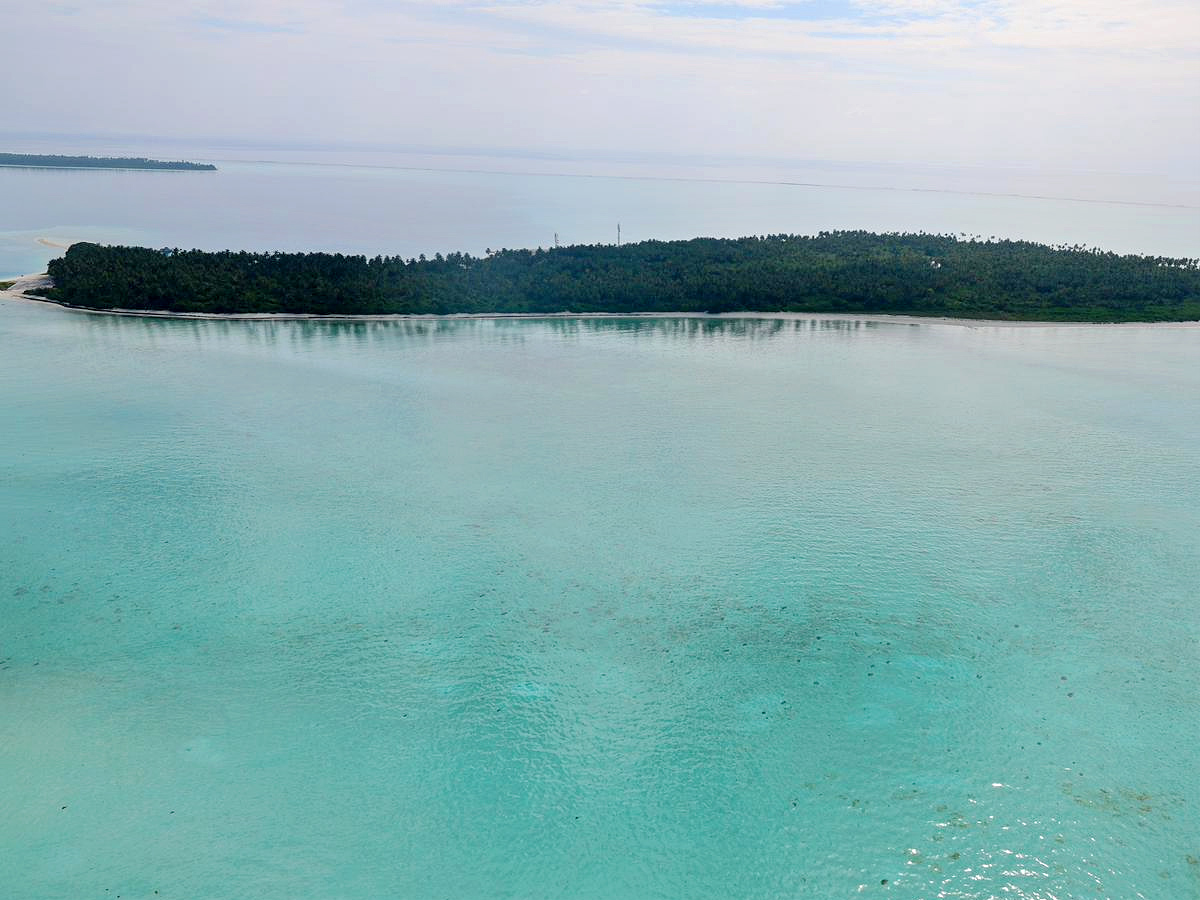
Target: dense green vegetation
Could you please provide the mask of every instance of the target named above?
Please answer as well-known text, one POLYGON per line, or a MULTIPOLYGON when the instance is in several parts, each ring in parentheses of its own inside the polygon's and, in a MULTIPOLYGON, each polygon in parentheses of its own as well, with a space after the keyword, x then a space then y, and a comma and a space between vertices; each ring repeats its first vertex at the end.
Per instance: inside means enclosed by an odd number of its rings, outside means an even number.
POLYGON ((13 281, 8 281, 0 280, 0 291, 7 291, 17 282, 13 281))
POLYGON ((180 161, 161 161, 144 158, 120 157, 102 157, 0 153, 0 167, 85 168, 116 169, 184 170, 191 171, 215 171, 215 165, 180 161))
POLYGON ((55 284, 48 297, 76 306, 216 313, 407 314, 695 311, 780 311, 902 314, 980 318, 1102 322, 1200 320, 1200 261, 1114 254, 1077 247, 1051 247, 1028 242, 964 240, 942 235, 836 232, 817 235, 714 239, 489 252, 481 258, 459 253, 415 260, 319 253, 208 252, 76 244, 48 267, 55 284))

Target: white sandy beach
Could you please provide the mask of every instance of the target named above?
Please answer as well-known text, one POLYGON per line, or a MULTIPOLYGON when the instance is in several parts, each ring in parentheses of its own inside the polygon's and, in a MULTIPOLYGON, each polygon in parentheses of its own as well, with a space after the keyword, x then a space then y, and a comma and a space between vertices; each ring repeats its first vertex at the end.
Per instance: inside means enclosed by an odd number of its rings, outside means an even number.
POLYGON ((27 293, 53 285, 47 273, 19 276, 8 290, 0 291, 0 297, 9 300, 40 303, 55 306, 70 312, 93 315, 192 320, 246 321, 381 322, 396 321, 435 321, 481 319, 557 319, 690 318, 710 320, 725 319, 778 319, 810 321, 870 322, 915 325, 943 325, 973 328, 988 327, 1023 328, 1068 327, 1154 327, 1199 328, 1200 321, 1105 323, 995 320, 877 314, 766 312, 743 312, 712 314, 688 312, 602 313, 466 313, 442 315, 425 314, 355 315, 329 315, 270 313, 221 314, 176 312, 163 310, 95 309, 66 305, 27 293))

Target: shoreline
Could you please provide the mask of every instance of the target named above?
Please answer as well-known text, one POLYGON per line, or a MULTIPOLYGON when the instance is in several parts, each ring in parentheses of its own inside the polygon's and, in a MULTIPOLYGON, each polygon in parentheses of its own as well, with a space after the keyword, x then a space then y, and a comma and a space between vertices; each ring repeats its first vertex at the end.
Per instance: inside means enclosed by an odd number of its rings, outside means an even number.
POLYGON ((368 323, 373 322, 496 320, 511 319, 649 319, 656 318, 716 320, 759 319, 780 319, 800 321, 849 321, 907 325, 943 325, 973 328, 988 327, 1026 328, 1068 327, 1151 327, 1200 328, 1200 320, 1137 322, 1097 322, 984 319, 869 313, 761 312, 747 311, 711 314, 691 312, 579 313, 565 311, 556 313, 480 313, 326 315, 291 313, 192 313, 161 310, 103 309, 75 306, 24 292, 50 284, 49 275, 42 273, 11 278, 12 286, 0 292, 0 299, 46 304, 70 312, 92 315, 195 321, 368 323))

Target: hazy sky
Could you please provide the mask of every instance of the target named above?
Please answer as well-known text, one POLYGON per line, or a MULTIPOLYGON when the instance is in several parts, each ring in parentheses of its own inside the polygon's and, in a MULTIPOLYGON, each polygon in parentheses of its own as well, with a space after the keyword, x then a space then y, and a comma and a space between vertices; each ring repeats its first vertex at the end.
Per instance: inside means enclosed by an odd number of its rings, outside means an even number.
POLYGON ((9 132, 99 133, 539 150, 665 152, 800 158, 1026 164, 1103 170, 1196 172, 1200 132, 1200 4, 1197 0, 838 0, 722 2, 386 2, 382 0, 238 0, 234 2, 93 1, 87 4, 2 1, 6 38, 0 128, 9 132))

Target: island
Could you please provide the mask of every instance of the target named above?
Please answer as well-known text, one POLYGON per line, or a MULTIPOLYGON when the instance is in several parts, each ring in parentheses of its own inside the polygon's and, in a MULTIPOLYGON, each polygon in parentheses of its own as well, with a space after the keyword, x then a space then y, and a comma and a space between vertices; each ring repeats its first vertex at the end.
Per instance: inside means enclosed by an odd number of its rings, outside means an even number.
POLYGON ((0 153, 0 167, 39 168, 133 169, 144 170, 193 171, 217 171, 214 164, 180 161, 162 161, 138 157, 101 157, 33 154, 0 153))
POLYGON ((1120 254, 1077 246, 1050 246, 1022 241, 969 239, 939 234, 838 231, 809 235, 772 235, 731 239, 717 238, 489 251, 484 256, 456 253, 411 259, 322 253, 243 252, 161 249, 77 243, 47 268, 54 285, 41 293, 50 300, 75 307, 212 314, 382 315, 386 314, 723 313, 743 311, 872 314, 1066 322, 1151 322, 1200 320, 1200 260, 1120 254))

